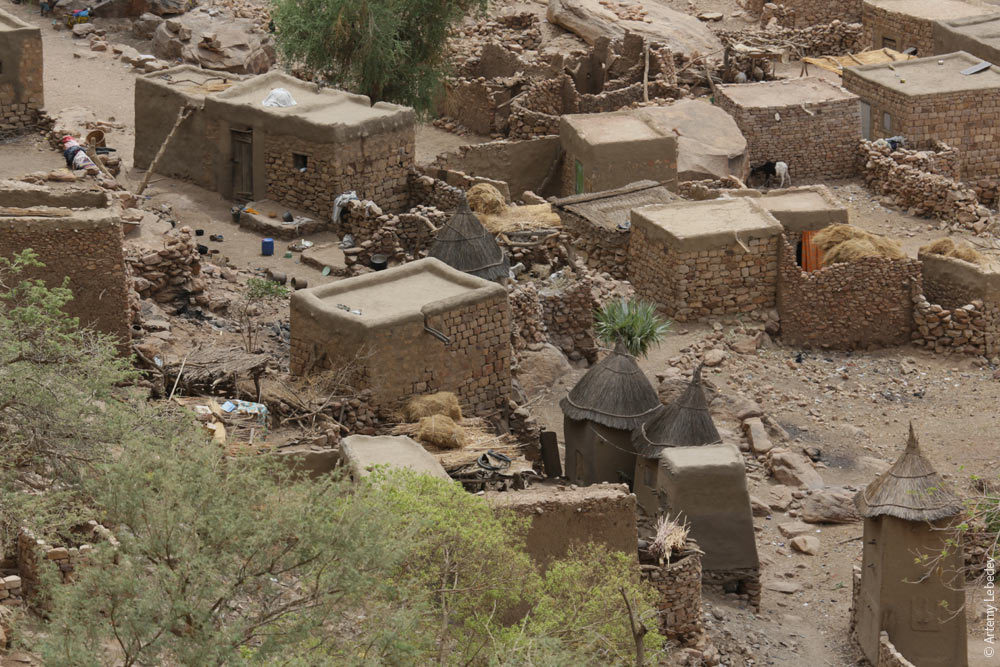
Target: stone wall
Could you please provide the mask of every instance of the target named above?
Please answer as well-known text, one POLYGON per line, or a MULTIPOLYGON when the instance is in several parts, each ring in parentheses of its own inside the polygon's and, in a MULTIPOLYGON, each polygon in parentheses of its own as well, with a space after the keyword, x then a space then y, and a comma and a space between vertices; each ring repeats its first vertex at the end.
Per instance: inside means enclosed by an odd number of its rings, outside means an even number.
POLYGON ((922 253, 919 258, 922 264, 923 293, 913 292, 915 330, 911 334, 914 344, 942 353, 963 353, 992 357, 1000 352, 1000 275, 965 261, 933 254, 922 253))
POLYGON ((958 150, 961 157, 961 178, 974 186, 988 190, 992 199, 995 184, 991 183, 1000 168, 1000 135, 992 130, 1000 121, 1000 89, 979 89, 932 95, 907 96, 864 79, 850 67, 843 72, 843 86, 871 105, 871 138, 884 138, 897 135, 905 136, 909 147, 923 149, 930 148, 941 142, 958 150), (884 129, 883 113, 890 115, 890 129, 884 129))
POLYGON ((780 25, 791 27, 803 28, 817 24, 825 24, 835 21, 841 21, 845 23, 860 23, 862 14, 861 7, 861 0, 783 0, 782 4, 789 20, 779 21, 780 25))
POLYGON ((686 644, 702 632, 702 572, 700 551, 691 550, 686 554, 674 561, 662 564, 641 564, 642 575, 661 594, 656 604, 659 614, 658 618, 661 632, 669 638, 686 644))
POLYGON ((611 231, 598 226, 568 210, 561 210, 560 214, 564 227, 572 235, 574 247, 586 255, 587 266, 598 272, 605 272, 615 279, 624 280, 628 278, 628 251, 630 234, 630 230, 618 228, 611 231))
POLYGON ((859 160, 855 149, 861 137, 860 105, 856 96, 805 105, 781 103, 780 93, 782 85, 794 86, 795 82, 779 84, 754 84, 774 87, 773 106, 741 106, 726 94, 729 85, 717 88, 716 103, 733 117, 747 141, 751 165, 771 161, 784 161, 789 167, 789 174, 795 184, 800 184, 853 177, 857 172, 859 160))
POLYGON ((113 335, 124 345, 130 340, 131 314, 128 298, 127 269, 122 247, 123 233, 121 221, 114 213, 93 209, 64 218, 0 218, 0 256, 8 257, 27 248, 33 249, 45 266, 27 271, 24 277, 42 279, 50 287, 60 286, 67 276, 74 298, 63 309, 70 315, 79 318, 81 325, 113 335))
POLYGON ((414 395, 444 391, 455 392, 467 414, 484 415, 497 412, 507 405, 511 389, 511 332, 510 311, 505 292, 501 298, 493 298, 441 312, 433 303, 424 308, 425 320, 370 330, 366 338, 357 344, 342 339, 338 333, 296 308, 294 300, 291 315, 290 367, 292 374, 299 375, 323 368, 339 368, 347 364, 356 364, 355 382, 373 389, 373 407, 382 413, 394 410, 414 395), (430 335, 424 327, 435 329, 448 339, 446 343, 430 335))
POLYGON ((934 55, 933 21, 927 19, 879 7, 870 2, 862 2, 861 11, 861 22, 864 27, 864 43, 867 48, 879 49, 885 46, 901 52, 911 47, 917 47, 917 55, 921 57, 934 55), (893 40, 891 44, 883 40, 893 40))
POLYGON ((528 189, 542 196, 554 194, 559 181, 553 176, 561 155, 561 145, 558 136, 548 136, 522 141, 496 141, 483 144, 462 146, 457 151, 441 155, 434 161, 433 166, 442 167, 472 175, 507 182, 512 200, 519 200, 528 189), (542 189, 548 179, 551 192, 542 189))
POLYGON ((783 237, 778 288, 778 309, 780 316, 782 341, 793 346, 847 349, 862 348, 872 345, 898 345, 909 341, 913 325, 913 308, 910 289, 921 289, 921 266, 918 260, 892 260, 879 257, 871 257, 825 267, 805 274, 797 263, 795 250, 783 237))
POLYGON ((5 13, 0 19, 3 24, 3 39, 0 45, 0 62, 2 66, 0 73, 0 137, 14 136, 32 130, 39 122, 44 104, 43 83, 43 50, 40 30, 5 13))
POLYGON ((200 278, 201 264, 196 241, 191 228, 184 226, 170 232, 163 237, 163 248, 157 248, 129 243, 125 248, 126 259, 131 269, 133 277, 133 288, 142 298, 150 298, 157 302, 166 303, 182 298, 201 296, 205 289, 204 280, 200 278))
POLYGON ((547 329, 545 323, 545 314, 541 303, 537 286, 532 282, 513 282, 509 288, 509 300, 511 308, 511 342, 513 351, 515 355, 528 347, 528 345, 545 342, 547 329))
POLYGON ((94 547, 88 542, 105 541, 113 548, 118 547, 118 541, 106 527, 93 520, 81 526, 81 536, 86 542, 74 547, 54 546, 41 539, 36 538, 32 532, 24 528, 19 531, 16 544, 18 575, 24 596, 31 597, 40 587, 40 569, 47 562, 58 569, 62 583, 69 583, 72 579, 72 573, 79 567, 87 564, 88 558, 94 547))
POLYGON ((862 141, 859 145, 866 183, 875 193, 883 196, 887 204, 906 210, 911 215, 934 217, 979 233, 984 232, 992 219, 990 211, 980 204, 976 189, 957 181, 958 161, 956 152, 947 145, 937 143, 936 150, 917 151, 901 149, 893 152, 886 142, 862 141))
POLYGON ((264 140, 265 167, 267 182, 267 196, 277 202, 329 219, 335 198, 347 191, 355 190, 360 198, 374 200, 386 211, 399 211, 406 208, 409 200, 408 175, 414 164, 414 133, 412 127, 403 130, 378 134, 342 145, 323 145, 288 136, 269 135, 264 140), (295 165, 295 154, 307 156, 306 170, 302 173, 295 165))
POLYGON ((761 588, 759 570, 746 568, 742 569, 723 571, 702 571, 702 585, 720 595, 728 594, 746 602, 749 607, 759 611, 761 598, 761 588))
MULTIPOLYGON (((838 20, 827 23, 798 28, 777 25, 769 26, 766 32, 749 29, 734 31, 721 31, 717 33, 727 46, 740 43, 763 47, 772 46, 783 50, 789 41, 801 46, 801 56, 843 55, 849 53, 857 53, 864 50, 863 29, 861 23, 850 23, 838 20)), ((764 79, 773 78, 766 75, 769 66, 756 59, 733 57, 739 66, 728 71, 724 79, 729 84, 735 80, 729 76, 730 71, 734 76, 736 71, 746 72, 756 64, 765 74, 764 79)), ((794 12, 782 11, 785 6, 766 3, 761 23, 766 23, 770 20, 769 11, 777 23, 794 21, 794 12)), ((752 80, 762 80, 758 77, 751 77, 752 80)))
POLYGON ((679 322, 700 320, 726 314, 748 314, 774 307, 778 274, 778 236, 745 240, 749 253, 737 244, 708 250, 679 252, 657 239, 651 239, 642 228, 633 225, 629 245, 629 278, 639 297, 658 303, 669 317, 679 322))

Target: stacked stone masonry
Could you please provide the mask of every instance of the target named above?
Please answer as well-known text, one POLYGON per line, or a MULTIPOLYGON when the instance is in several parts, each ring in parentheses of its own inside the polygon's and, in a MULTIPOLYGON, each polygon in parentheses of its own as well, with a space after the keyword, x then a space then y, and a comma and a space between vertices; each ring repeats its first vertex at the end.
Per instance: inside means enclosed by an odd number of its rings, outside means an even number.
POLYGON ((788 345, 842 349, 865 348, 870 345, 894 346, 909 342, 913 325, 913 308, 910 289, 922 290, 921 265, 916 259, 894 260, 878 257, 869 257, 846 263, 840 263, 807 273, 797 264, 795 250, 783 236, 778 287, 778 310, 780 315, 782 340, 788 345))
POLYGON ((865 183, 876 193, 888 199, 887 203, 908 211, 912 215, 934 217, 979 232, 985 230, 992 218, 990 211, 980 204, 979 197, 975 189, 958 181, 959 159, 955 150, 939 142, 933 149, 919 151, 900 149, 893 152, 886 142, 861 141, 859 148, 864 165, 865 183))
MULTIPOLYGON (((21 588, 25 597, 30 597, 39 590, 41 570, 45 563, 50 563, 58 569, 60 578, 63 583, 69 583, 76 568, 87 564, 94 547, 89 542, 76 547, 66 547, 54 546, 41 539, 36 538, 30 530, 22 527, 17 536, 17 565, 21 588)), ((117 548, 118 542, 109 529, 92 520, 83 526, 83 532, 90 540, 107 542, 111 548, 117 548)))
POLYGON ((331 215, 335 198, 346 191, 355 191, 360 198, 376 201, 386 210, 395 211, 406 209, 409 197, 408 177, 414 158, 414 135, 411 128, 372 136, 340 145, 320 145, 292 137, 268 136, 265 142, 265 159, 269 198, 291 207, 308 211, 328 220, 331 215), (304 173, 295 163, 296 155, 306 155, 307 162, 304 173))
POLYGON ((201 267, 197 243, 190 227, 184 226, 166 235, 161 249, 131 244, 126 247, 126 260, 131 268, 133 289, 143 298, 149 298, 162 303, 167 303, 179 298, 194 297, 200 305, 208 305, 204 280, 200 277, 201 267))
POLYGON ((887 632, 881 631, 879 640, 878 667, 915 667, 915 665, 904 657, 895 647, 890 640, 887 632))
POLYGON ((729 247, 687 252, 679 252, 650 238, 641 228, 633 226, 629 246, 629 276, 638 296, 659 303, 668 316, 678 321, 695 321, 728 314, 748 314, 774 307, 778 272, 777 262, 778 240, 776 236, 745 240, 749 253, 734 243, 729 247))
POLYGON ((954 258, 922 253, 923 293, 914 291, 912 295, 914 306, 914 330, 911 336, 916 345, 941 353, 971 354, 992 357, 1000 352, 1000 275, 970 263, 954 258))
POLYGON ((902 52, 914 46, 917 50, 916 54, 921 57, 934 55, 933 21, 927 18, 893 11, 876 5, 871 2, 861 2, 861 21, 864 27, 864 42, 866 47, 872 49, 889 48, 902 52))
POLYGON ((661 594, 656 604, 659 614, 658 618, 661 630, 667 637, 687 644, 702 633, 702 569, 699 551, 693 551, 672 562, 661 564, 641 564, 642 575, 661 594))
POLYGON ((729 594, 734 594, 739 598, 745 601, 749 607, 756 611, 760 609, 761 595, 761 588, 759 570, 750 568, 736 570, 718 571, 703 571, 702 578, 703 588, 707 588, 720 595, 729 594))
MULTIPOLYGON (((755 44, 761 41, 782 48, 789 42, 794 42, 801 51, 802 56, 842 55, 864 51, 863 28, 861 24, 835 20, 827 23, 798 28, 775 26, 768 27, 766 34, 756 30, 724 31, 717 33, 727 46, 738 44, 755 44)), ((768 80, 775 77, 768 76, 766 62, 745 56, 743 59, 733 58, 740 64, 736 71, 751 72, 754 64, 761 67, 762 77, 751 77, 751 80, 768 80)), ((773 16, 780 22, 790 22, 794 20, 793 15, 786 15, 776 11, 773 16)), ((766 24, 768 19, 766 14, 772 6, 779 9, 783 7, 770 4, 765 5, 762 22, 766 24)), ((724 81, 731 84, 735 79, 730 78, 727 71, 724 81)))
POLYGON ((871 139, 903 135, 909 148, 923 149, 932 148, 940 142, 956 149, 961 157, 960 178, 976 188, 982 199, 991 200, 994 196, 996 174, 1000 171, 1000 134, 994 130, 1000 122, 1000 88, 986 88, 954 92, 913 96, 906 95, 861 77, 850 68, 845 68, 843 76, 843 86, 871 105, 871 139))
POLYGON ((862 14, 861 7, 861 0, 840 0, 836 1, 824 0, 784 0, 781 4, 785 11, 786 20, 778 22, 783 26, 801 28, 819 24, 825 24, 835 21, 842 21, 846 23, 860 23, 862 14))
POLYGON ((130 339, 131 309, 129 305, 127 271, 122 245, 123 232, 120 220, 113 216, 100 219, 81 218, 0 218, 0 256, 8 257, 27 248, 33 249, 45 267, 30 270, 26 277, 42 279, 51 287, 59 286, 67 276, 74 297, 65 308, 69 314, 79 318, 81 325, 113 335, 124 345, 130 339))
POLYGON ((574 247, 586 257, 587 265, 593 270, 606 273, 617 280, 626 280, 628 272, 628 250, 630 233, 628 229, 609 230, 591 223, 585 219, 567 210, 561 216, 563 224, 572 237, 574 247))
POLYGON ((0 60, 2 67, 0 74, 0 137, 15 136, 33 130, 39 123, 44 103, 43 86, 43 55, 41 33, 39 29, 21 21, 4 12, 0 19, 0 27, 3 31, 3 43, 0 47, 0 60))
POLYGON ((733 117, 747 141, 751 164, 755 165, 769 161, 783 161, 788 165, 790 176, 795 184, 801 184, 853 177, 858 171, 857 143, 861 138, 861 119, 859 102, 856 96, 804 104, 781 104, 781 87, 795 85, 783 82, 754 84, 775 88, 770 106, 742 106, 726 93, 734 86, 740 88, 740 84, 718 88, 717 104, 733 117))

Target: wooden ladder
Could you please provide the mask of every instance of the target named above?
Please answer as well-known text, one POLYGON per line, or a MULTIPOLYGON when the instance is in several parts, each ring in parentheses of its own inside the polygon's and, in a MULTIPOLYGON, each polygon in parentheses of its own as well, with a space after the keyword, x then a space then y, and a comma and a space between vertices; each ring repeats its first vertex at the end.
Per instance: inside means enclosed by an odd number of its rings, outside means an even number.
POLYGON ((173 126, 161 145, 158 151, 149 166, 135 194, 140 195, 145 189, 159 161, 165 152, 167 147, 177 130, 183 122, 194 111, 194 107, 185 104, 181 109, 173 126))

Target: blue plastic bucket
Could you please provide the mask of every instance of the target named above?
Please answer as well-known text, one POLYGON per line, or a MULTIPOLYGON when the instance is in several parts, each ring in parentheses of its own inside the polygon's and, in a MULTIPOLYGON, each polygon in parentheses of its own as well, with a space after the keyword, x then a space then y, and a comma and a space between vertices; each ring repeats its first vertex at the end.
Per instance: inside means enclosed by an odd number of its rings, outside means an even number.
POLYGON ((272 256, 274 253, 274 238, 263 238, 261 246, 261 254, 264 256, 272 256))

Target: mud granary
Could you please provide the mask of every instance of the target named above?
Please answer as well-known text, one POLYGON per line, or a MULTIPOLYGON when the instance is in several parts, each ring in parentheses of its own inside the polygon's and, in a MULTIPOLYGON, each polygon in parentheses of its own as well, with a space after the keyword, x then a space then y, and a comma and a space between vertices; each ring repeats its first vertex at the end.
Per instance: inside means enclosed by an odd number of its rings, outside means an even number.
POLYGON ((324 89, 277 71, 249 78, 184 65, 136 79, 135 97, 136 130, 134 166, 147 169, 176 124, 176 129, 154 170, 163 175, 190 180, 219 192, 225 198, 240 201, 269 200, 325 218, 330 217, 337 195, 354 190, 360 198, 377 201, 388 211, 403 210, 408 200, 407 176, 414 163, 414 110, 382 101, 372 105, 368 97, 331 89, 324 89), (287 90, 295 104, 289 106, 264 106, 264 101, 275 89, 287 90))
POLYGON ((23 133, 35 126, 44 104, 43 85, 43 58, 41 34, 39 29, 0 9, 0 137, 8 137, 23 133))

